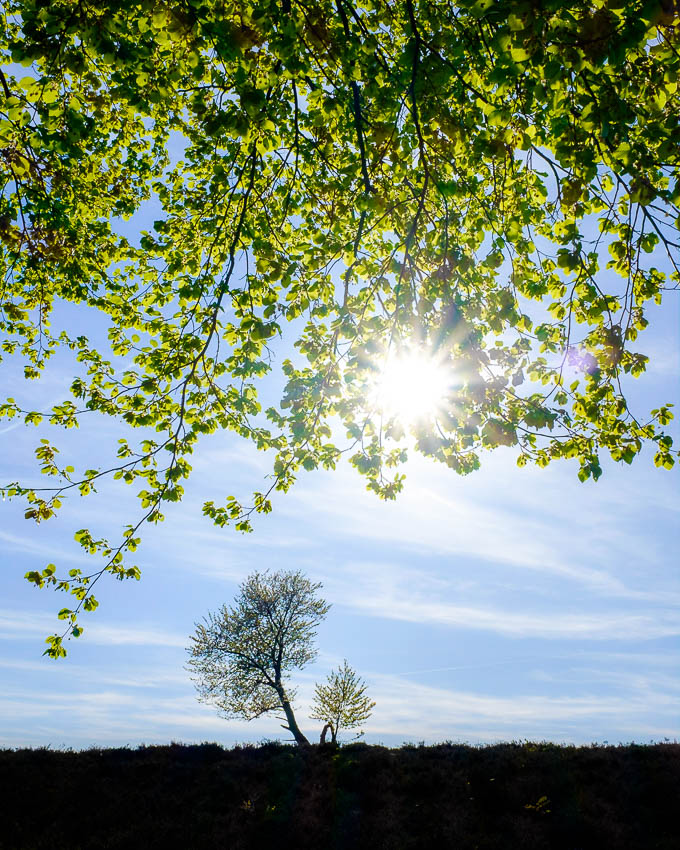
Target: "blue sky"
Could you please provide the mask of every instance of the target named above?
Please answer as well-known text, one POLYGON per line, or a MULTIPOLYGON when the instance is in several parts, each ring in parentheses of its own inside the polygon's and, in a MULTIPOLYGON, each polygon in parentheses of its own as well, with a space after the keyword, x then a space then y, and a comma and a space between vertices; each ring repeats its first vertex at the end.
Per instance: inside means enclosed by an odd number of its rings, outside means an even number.
MULTIPOLYGON (((396 502, 381 502, 354 471, 342 465, 334 472, 302 473, 292 492, 275 496, 273 514, 257 518, 253 535, 215 527, 200 512, 205 499, 221 503, 231 494, 246 500, 271 471, 271 460, 232 434, 217 434, 199 444, 183 503, 167 507, 165 524, 146 527, 136 562, 143 569, 141 582, 102 581, 97 589, 98 611, 83 617, 84 637, 69 642, 69 658, 58 662, 42 657, 44 637, 61 626, 55 615, 69 597, 35 589, 22 576, 54 561, 59 572, 93 563, 72 539, 79 527, 112 538, 140 513, 134 490, 106 483, 94 497, 69 497, 57 517, 39 526, 23 519, 24 506, 18 501, 0 503, 0 746, 88 747, 213 740, 226 745, 287 736, 273 716, 250 723, 221 719, 213 708, 199 703, 184 664, 193 623, 235 597, 240 582, 254 569, 301 569, 324 586, 324 596, 333 607, 318 632, 318 660, 294 677, 298 723, 312 737, 321 731, 307 716, 314 686, 346 657, 367 683, 377 708, 365 728, 367 742, 546 740, 577 743, 680 739, 680 504, 677 472, 655 469, 648 449, 629 468, 603 459, 603 478, 580 484, 574 462, 518 470, 512 449, 484 455, 482 469, 466 478, 417 456, 408 463, 405 489, 396 502)), ((15 480, 42 484, 32 450, 45 434, 59 446, 64 464, 96 466, 97 455, 114 449, 121 427, 100 417, 85 421, 78 431, 45 430, 0 420, 0 484, 15 480)), ((650 326, 635 346, 652 358, 647 374, 627 384, 628 401, 642 417, 653 407, 680 400, 680 302, 671 292, 662 308, 649 308, 650 326)), ((28 407, 44 409, 64 399, 76 369, 67 356, 57 355, 41 381, 26 383, 17 364, 3 363, 3 394, 28 407)), ((59 316, 80 332, 106 339, 103 326, 83 309, 65 305, 59 316)), ((120 230, 132 237, 161 213, 152 200, 120 230)), ((264 387, 272 402, 281 379, 275 374, 264 387)))
MULTIPOLYGON (((41 656, 44 636, 56 628, 55 613, 68 599, 27 585, 22 574, 52 561, 64 570, 88 560, 72 540, 76 528, 112 533, 137 514, 133 491, 108 485, 92 498, 68 498, 60 516, 38 527, 24 520, 20 502, 4 502, 0 514, 0 548, 3 568, 0 601, 0 746, 113 746, 146 743, 216 741, 224 744, 287 737, 274 717, 249 723, 221 719, 212 707, 198 703, 185 666, 188 638, 196 621, 234 597, 239 582, 254 568, 301 569, 324 586, 324 596, 333 606, 318 635, 318 661, 294 677, 299 724, 313 737, 321 730, 306 715, 314 684, 345 658, 366 680, 377 707, 365 730, 368 742, 543 740, 579 743, 640 741, 680 738, 680 601, 677 473, 655 469, 648 451, 630 467, 605 462, 601 481, 578 483, 575 465, 517 469, 511 449, 484 455, 482 470, 464 479, 425 459, 409 461, 406 489, 394 504, 379 501, 351 469, 303 474, 290 494, 276 496, 273 515, 258 518, 252 535, 216 528, 200 513, 203 500, 248 495, 270 470, 270 459, 231 434, 208 438, 198 451, 184 503, 168 508, 166 523, 146 530, 137 561, 143 572, 141 582, 104 582, 99 589, 100 609, 84 617, 85 635, 69 643, 69 658, 57 663, 41 656)), ((632 399, 643 408, 678 399, 678 305, 671 302, 639 348, 654 357, 648 375, 632 385, 632 399)), ((32 453, 41 431, 8 423, 0 428, 1 479, 37 479, 32 453)), ((116 425, 101 418, 54 436, 65 462, 76 461, 117 439, 116 425)), ((7 394, 49 402, 61 399, 73 370, 58 360, 42 382, 28 384, 6 372, 7 394)))

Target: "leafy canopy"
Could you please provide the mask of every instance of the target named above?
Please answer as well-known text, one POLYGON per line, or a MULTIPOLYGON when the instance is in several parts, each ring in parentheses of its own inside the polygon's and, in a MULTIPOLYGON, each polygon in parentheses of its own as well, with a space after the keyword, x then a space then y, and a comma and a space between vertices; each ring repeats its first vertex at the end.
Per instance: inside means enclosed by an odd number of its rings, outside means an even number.
POLYGON ((76 365, 69 397, 47 411, 0 401, 0 415, 71 428, 96 411, 131 426, 111 463, 63 466, 49 438, 35 452, 52 488, 8 481, 2 493, 27 500, 26 517, 39 522, 52 516, 66 493, 88 494, 108 475, 140 488, 141 515, 118 540, 96 539, 84 528, 75 536, 87 551, 104 556, 101 568, 58 575, 54 564, 26 576, 74 595, 73 606, 60 611, 67 630, 49 638, 48 655, 64 655, 63 636, 80 634, 77 612, 97 606, 92 587, 101 575, 140 576, 122 557, 137 546, 142 522, 162 520, 164 503, 180 501, 193 450, 202 436, 225 428, 275 453, 273 485, 247 505, 231 497, 203 509, 217 523, 249 531, 252 512, 268 512, 272 489, 288 490, 300 468, 334 467, 344 450, 375 492, 392 499, 400 489, 407 442, 399 417, 381 414, 370 391, 389 353, 423 352, 452 375, 438 410, 409 424, 416 449, 464 474, 479 467, 479 450, 513 446, 520 465, 574 457, 582 480, 599 477, 601 452, 627 464, 650 442, 656 465, 671 468, 676 454, 665 428, 672 415, 664 399, 650 412, 629 409, 624 382, 644 372, 648 358, 635 347, 651 305, 678 286, 680 17, 673 2, 584 0, 398 0, 239 0, 134 0, 5 0, 0 20, 0 207, 2 356, 22 361, 28 379, 41 375, 57 348, 72 352, 76 365), (257 383, 274 368, 277 347, 290 351, 282 363, 285 387, 279 401, 262 411, 257 383), (151 201, 162 210, 151 227, 133 238, 122 224, 151 201), (108 343, 87 334, 90 315, 106 323, 108 343))
POLYGON ((255 571, 243 582, 233 607, 222 606, 218 613, 208 615, 203 624, 197 624, 195 635, 191 637, 189 668, 195 676, 194 681, 201 700, 214 704, 224 716, 251 720, 264 714, 275 712, 283 713, 286 725, 298 743, 309 743, 298 727, 291 704, 296 692, 288 685, 287 676, 290 671, 303 668, 317 657, 313 642, 318 624, 325 618, 330 606, 317 595, 322 585, 310 582, 302 572, 284 571, 263 574, 255 571))
MULTIPOLYGON (((342 730, 359 728, 370 716, 376 703, 366 696, 366 684, 349 665, 346 658, 337 670, 330 673, 325 685, 316 684, 313 704, 310 717, 322 721, 330 726, 332 744, 336 743, 338 735, 342 730)), ((364 733, 360 730, 356 737, 360 737, 364 733)))

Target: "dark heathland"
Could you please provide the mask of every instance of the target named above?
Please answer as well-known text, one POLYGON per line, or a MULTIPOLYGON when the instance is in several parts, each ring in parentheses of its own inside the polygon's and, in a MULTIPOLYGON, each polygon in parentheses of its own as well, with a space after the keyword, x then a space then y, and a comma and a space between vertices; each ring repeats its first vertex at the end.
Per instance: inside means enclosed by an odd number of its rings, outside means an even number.
POLYGON ((621 850, 676 850, 680 845, 680 744, 575 747, 515 742, 478 748, 462 745, 406 746, 396 749, 360 744, 301 748, 275 743, 226 749, 214 744, 78 751, 0 750, 1 850, 121 848, 325 848, 527 848, 621 850))

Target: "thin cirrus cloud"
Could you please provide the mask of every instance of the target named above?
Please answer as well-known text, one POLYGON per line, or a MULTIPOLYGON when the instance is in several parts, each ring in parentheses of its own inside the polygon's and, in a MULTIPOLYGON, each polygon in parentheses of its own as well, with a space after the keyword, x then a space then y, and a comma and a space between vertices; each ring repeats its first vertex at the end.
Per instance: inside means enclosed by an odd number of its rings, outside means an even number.
POLYGON ((189 743, 211 739, 231 742, 262 739, 272 728, 272 718, 262 718, 251 723, 222 719, 212 707, 198 703, 188 687, 127 692, 115 681, 110 685, 101 682, 98 688, 77 692, 41 692, 17 688, 0 695, 0 715, 9 719, 0 735, 0 746, 15 744, 19 727, 22 746, 50 743, 55 747, 100 745, 117 746, 145 743, 167 743, 178 740, 189 743))
MULTIPOLYGON (((586 659, 565 653, 559 675, 553 679, 561 693, 546 695, 526 693, 526 683, 511 695, 483 693, 463 687, 449 688, 413 681, 409 676, 446 672, 450 668, 415 670, 400 674, 361 670, 377 705, 367 729, 371 741, 393 743, 409 740, 440 740, 453 739, 483 742, 522 737, 560 741, 584 742, 611 737, 613 728, 621 739, 664 737, 677 727, 680 696, 667 675, 643 672, 656 661, 653 654, 588 653, 586 659), (636 663, 636 675, 611 668, 636 663), (601 687, 608 673, 613 690, 603 694, 601 687)), ((132 664, 127 656, 109 656, 114 664, 97 672, 71 662, 63 667, 50 662, 49 686, 37 691, 16 686, 0 694, 0 713, 6 718, 0 744, 15 745, 18 738, 23 745, 88 746, 93 744, 115 746, 153 742, 218 740, 227 743, 259 740, 279 733, 277 720, 268 717, 251 724, 220 718, 212 707, 197 703, 188 674, 178 673, 184 655, 168 644, 154 666, 143 658, 132 664)), ((295 676, 294 684, 299 686, 298 708, 301 725, 311 737, 320 731, 306 720, 314 684, 339 658, 321 653, 319 670, 307 670, 295 676)), ((512 659, 531 672, 532 659, 512 659)), ((0 622, 8 624, 7 612, 0 612, 0 622)), ((138 631, 126 638, 149 638, 138 631)), ((16 661, 9 663, 21 671, 26 665, 16 661)))
MULTIPOLYGON (((680 614, 674 609, 654 610, 643 613, 600 611, 589 613, 573 613, 561 610, 544 613, 510 610, 506 607, 478 604, 458 604, 441 599, 447 582, 434 576, 428 583, 426 576, 413 570, 404 570, 393 564, 358 563, 346 570, 344 583, 330 575, 325 582, 332 587, 335 601, 369 616, 429 624, 435 623, 451 627, 480 629, 511 637, 558 638, 608 640, 643 640, 680 635, 680 614)), ((449 586, 449 591, 455 592, 455 587, 449 586)))
MULTIPOLYGON (((231 580, 242 577, 245 559, 231 554, 271 547, 293 550, 318 546, 319 539, 339 543, 348 540, 373 546, 410 548, 440 556, 463 556, 573 581, 601 595, 653 600, 663 594, 668 602, 680 602, 680 589, 670 587, 667 574, 650 595, 649 586, 629 586, 624 579, 639 572, 640 565, 652 570, 658 553, 653 537, 643 539, 621 509, 631 511, 637 500, 630 484, 623 489, 598 485, 597 510, 593 510, 593 493, 567 473, 550 471, 555 487, 533 486, 537 474, 540 486, 549 473, 514 469, 508 459, 491 461, 491 474, 485 469, 463 482, 438 465, 420 462, 407 466, 410 479, 396 503, 385 504, 363 490, 363 482, 354 471, 341 466, 331 478, 325 472, 302 477, 289 495, 276 495, 273 516, 258 518, 256 532, 243 538, 230 529, 217 530, 199 513, 204 494, 221 502, 226 490, 250 490, 246 480, 259 486, 269 467, 269 460, 245 444, 240 450, 207 446, 191 480, 184 505, 168 510, 168 523, 146 535, 142 558, 161 549, 175 554, 185 550, 190 569, 231 580), (510 499, 498 500, 494 493, 507 491, 520 473, 524 476, 510 499), (578 498, 590 498, 580 510, 578 498), (233 563, 225 564, 225 549, 233 563), (202 557, 194 557, 199 547, 202 557)), ((113 488, 90 499, 74 501, 81 526, 119 512, 124 502, 134 516, 137 506, 131 490, 113 488)), ((55 550, 26 538, 0 533, 5 544, 39 556, 55 550)), ((63 552, 62 560, 90 560, 71 543, 63 552)), ((663 486, 654 491, 663 508, 673 509, 674 502, 663 486)))
MULTIPOLYGON (((505 697, 421 684, 396 676, 370 672, 365 675, 377 704, 369 725, 371 740, 440 740, 464 738, 471 741, 489 742, 513 736, 562 740, 592 740, 596 731, 606 738, 608 729, 616 728, 619 735, 667 735, 680 708, 679 695, 649 691, 647 683, 641 683, 625 694, 603 696, 594 694, 543 696, 521 694, 505 697), (646 719, 651 707, 655 709, 655 724, 646 719)), ((272 733, 272 718, 249 723, 221 719, 212 707, 198 704, 187 687, 168 692, 159 684, 154 691, 129 693, 101 682, 96 689, 79 693, 35 692, 17 689, 0 696, 0 711, 8 717, 19 718, 27 726, 24 744, 49 741, 56 746, 81 746, 93 743, 116 745, 144 742, 190 741, 213 740, 258 740, 272 733), (71 728, 64 728, 62 718, 70 717, 71 728)), ((306 720, 311 686, 306 675, 297 704, 302 727, 311 737, 320 731, 306 720)), ((11 729, 0 737, 0 744, 11 734, 11 729)))
MULTIPOLYGON (((646 668, 632 669, 604 669, 600 665, 592 666, 576 664, 565 670, 560 670, 559 674, 545 670, 535 671, 532 675, 535 680, 558 683, 562 686, 572 683, 580 685, 584 682, 593 682, 600 686, 612 686, 627 693, 637 693, 649 695, 654 694, 654 700, 676 705, 680 697, 680 682, 675 676, 653 669, 660 662, 654 657, 646 668)), ((680 662, 680 657, 676 654, 672 660, 676 668, 680 662)))
MULTIPOLYGON (((592 596, 670 606, 680 604, 680 588, 677 581, 664 567, 664 554, 660 539, 641 528, 633 513, 640 500, 628 491, 622 506, 619 488, 608 486, 593 494, 567 482, 567 492, 538 487, 535 495, 530 486, 516 498, 496 505, 484 494, 489 492, 488 481, 478 489, 457 490, 454 483, 446 489, 438 480, 430 487, 416 477, 395 504, 382 505, 354 490, 352 497, 346 475, 321 495, 315 488, 302 488, 286 497, 292 502, 281 507, 283 514, 308 513, 308 522, 324 529, 324 540, 362 541, 367 545, 380 546, 381 555, 397 553, 402 561, 410 549, 412 560, 418 562, 419 571, 431 569, 433 562, 440 571, 451 564, 487 563, 498 578, 505 569, 506 581, 516 587, 523 583, 532 594, 538 583, 543 593, 555 596, 573 595, 580 586, 592 596), (581 509, 569 504, 570 499, 584 492, 590 500, 581 509)), ((660 487, 656 497, 672 511, 670 492, 660 487)))
MULTIPOLYGON (((124 624, 108 626, 95 622, 87 622, 86 627, 89 641, 94 644, 115 646, 122 645, 185 647, 187 643, 186 636, 153 627, 131 627, 124 624)), ((54 630, 55 624, 54 616, 46 613, 30 612, 18 612, 0 609, 0 640, 24 639, 30 636, 41 636, 54 630)))
MULTIPOLYGON (((306 523, 297 525, 293 533, 275 517, 265 517, 254 534, 242 537, 229 529, 216 529, 196 511, 188 510, 165 525, 148 533, 141 555, 142 563, 162 552, 167 565, 233 581, 241 580, 253 564, 253 551, 271 549, 277 552, 277 562, 288 557, 299 560, 299 553, 318 547, 319 531, 324 541, 342 537, 380 545, 382 549, 405 547, 447 556, 462 556, 576 582, 601 595, 671 604, 680 602, 680 593, 665 585, 655 590, 628 587, 621 579, 606 569, 583 566, 581 552, 565 552, 558 558, 539 522, 519 521, 501 510, 444 498, 426 488, 418 487, 403 496, 404 506, 389 506, 390 512, 381 511, 382 505, 362 504, 375 497, 354 492, 354 498, 336 488, 321 501, 314 490, 306 488, 287 497, 296 503, 294 508, 282 507, 282 520, 290 510, 300 510, 300 502, 307 505, 306 523)), ((0 539, 7 548, 61 563, 94 563, 75 544, 64 541, 61 547, 24 536, 0 531, 0 539)), ((618 546, 624 545, 638 564, 635 535, 626 535, 624 528, 619 534, 618 546)), ((80 520, 87 523, 87 513, 103 513, 100 501, 80 511, 80 520)), ((515 573, 511 579, 516 585, 521 578, 515 573)), ((265 554, 256 560, 269 563, 265 554)))
POLYGON ((503 697, 439 688, 406 681, 399 677, 379 676, 371 680, 380 699, 371 723, 373 735, 390 734, 396 731, 428 738, 456 737, 463 735, 469 740, 485 741, 507 739, 509 732, 517 737, 527 735, 533 738, 546 736, 554 740, 594 740, 584 735, 583 727, 589 728, 591 736, 595 729, 617 728, 619 734, 648 735, 653 731, 646 718, 650 708, 650 697, 657 711, 659 734, 667 734, 680 709, 680 700, 641 692, 623 695, 539 696, 531 695, 503 697))
POLYGON ((117 687, 139 689, 147 689, 186 686, 190 676, 179 668, 168 666, 146 666, 134 668, 128 662, 122 665, 124 669, 119 671, 115 668, 102 670, 94 669, 85 665, 69 662, 66 668, 61 664, 56 663, 51 659, 42 659, 38 661, 0 659, 0 669, 11 670, 26 673, 36 672, 63 681, 83 683, 111 688, 117 687))
MULTIPOLYGON (((507 459, 475 474, 479 477, 461 480, 434 463, 416 462, 405 467, 409 475, 403 492, 394 503, 380 502, 374 495, 363 492, 360 477, 351 471, 337 470, 331 480, 321 472, 313 483, 299 484, 274 507, 285 516, 299 515, 300 506, 312 516, 325 515, 337 527, 362 537, 388 542, 394 539, 439 552, 469 552, 515 564, 544 562, 551 549, 553 563, 556 541, 563 539, 565 529, 570 528, 569 541, 573 550, 578 544, 578 534, 574 534, 573 525, 584 537, 595 531, 602 550, 631 536, 620 525, 621 509, 616 488, 604 484, 596 494, 560 470, 540 471, 545 479, 536 481, 535 472, 511 470, 507 459), (512 492, 512 498, 493 496, 497 490, 512 492), (509 472, 522 477, 513 485, 509 472), (552 489, 545 486, 548 479, 556 483, 552 489), (597 501, 597 515, 591 509, 597 501)), ((630 511, 637 504, 634 491, 624 497, 630 511)), ((665 498, 668 508, 674 507, 670 491, 665 498)))
POLYGON ((78 546, 74 545, 69 548, 55 547, 54 543, 41 543, 25 535, 0 531, 0 541, 4 548, 13 550, 28 555, 33 555, 46 560, 61 560, 65 562, 93 563, 93 559, 82 552, 78 546))
MULTIPOLYGON (((678 661, 673 639, 680 633, 680 588, 671 563, 678 509, 671 480, 643 458, 626 470, 607 464, 602 482, 578 484, 573 465, 517 470, 510 451, 484 457, 482 471, 464 480, 427 461, 410 462, 405 490, 393 504, 365 492, 362 478, 342 464, 335 473, 303 473, 290 494, 275 494, 273 514, 256 518, 256 532, 245 536, 214 527, 200 512, 205 498, 221 503, 230 492, 245 500, 271 470, 270 458, 241 442, 212 438, 202 447, 182 505, 168 507, 166 524, 146 530, 138 560, 144 579, 123 603, 107 604, 84 622, 85 633, 63 664, 39 658, 43 638, 59 624, 53 613, 60 604, 54 594, 38 594, 28 605, 20 578, 0 608, 0 635, 6 649, 0 693, 0 744, 111 745, 214 739, 227 743, 283 734, 275 717, 249 724, 221 719, 212 707, 198 704, 185 669, 188 622, 208 607, 233 599, 234 585, 255 568, 301 569, 324 584, 324 596, 335 605, 327 625, 332 652, 292 683, 299 686, 300 721, 311 736, 320 732, 305 719, 314 684, 345 654, 349 632, 363 627, 376 641, 387 632, 410 651, 363 653, 360 642, 352 642, 351 659, 378 705, 366 729, 371 741, 466 739, 479 742, 522 737, 583 742, 606 738, 648 740, 678 733, 679 692, 670 679, 678 661), (431 652, 445 630, 450 650, 431 652)), ((63 564, 76 559, 93 563, 71 539, 76 528, 104 523, 121 526, 136 515, 135 489, 106 485, 95 497, 66 499, 62 517, 39 528, 22 524, 20 505, 8 502, 0 544, 19 564, 18 575, 39 559, 63 564)), ((77 435, 79 453, 88 428, 77 435)))

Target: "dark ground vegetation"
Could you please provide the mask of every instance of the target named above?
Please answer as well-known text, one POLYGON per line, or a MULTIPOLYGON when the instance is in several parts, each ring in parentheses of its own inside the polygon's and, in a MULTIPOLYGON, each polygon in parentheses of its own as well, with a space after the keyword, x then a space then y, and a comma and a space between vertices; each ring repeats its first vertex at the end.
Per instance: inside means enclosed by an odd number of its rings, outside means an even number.
POLYGON ((0 750, 1 850, 83 850, 91 848, 329 848, 481 848, 547 848, 615 850, 676 850, 680 845, 680 744, 575 747, 516 742, 478 748, 462 745, 406 746, 396 749, 361 744, 307 748, 270 743, 226 750, 216 744, 155 746, 136 749, 91 749, 86 751, 0 750))

